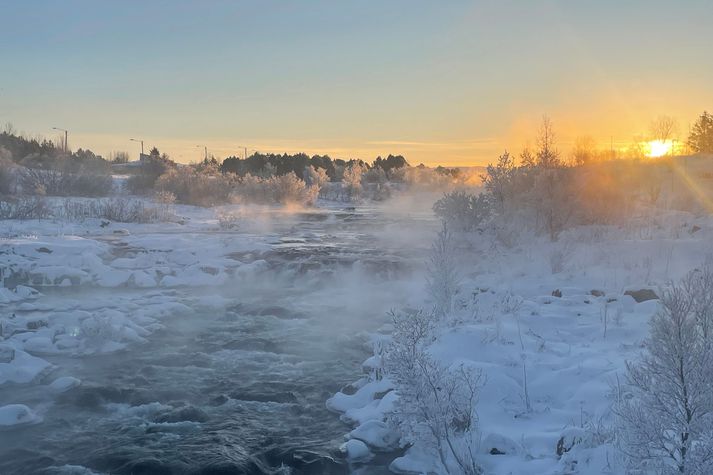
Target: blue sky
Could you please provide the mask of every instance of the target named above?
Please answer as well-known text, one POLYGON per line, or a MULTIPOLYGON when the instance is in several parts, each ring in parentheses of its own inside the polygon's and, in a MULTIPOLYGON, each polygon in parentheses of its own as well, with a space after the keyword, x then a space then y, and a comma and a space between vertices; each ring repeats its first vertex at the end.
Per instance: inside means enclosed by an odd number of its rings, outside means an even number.
POLYGON ((644 130, 652 118, 663 113, 677 117, 682 133, 704 108, 713 109, 713 67, 711 60, 713 1, 607 1, 282 1, 0 1, 0 120, 30 134, 52 135, 53 125, 69 129, 72 147, 89 147, 104 155, 113 150, 136 150, 129 137, 142 138, 184 162, 200 158, 200 144, 222 158, 246 146, 263 151, 323 153, 371 159, 379 153, 404 153, 411 163, 481 164, 494 159, 502 148, 517 150, 530 139, 543 113, 553 118, 563 151, 579 135, 589 134, 604 144, 612 136, 622 145, 644 130))

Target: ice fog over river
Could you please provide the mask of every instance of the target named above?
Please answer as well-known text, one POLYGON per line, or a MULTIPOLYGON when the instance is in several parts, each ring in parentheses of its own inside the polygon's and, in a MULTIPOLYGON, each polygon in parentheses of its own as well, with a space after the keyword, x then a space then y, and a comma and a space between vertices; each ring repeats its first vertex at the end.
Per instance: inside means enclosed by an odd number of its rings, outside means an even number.
MULTIPOLYGON (((375 206, 351 208, 332 207, 290 212, 275 209, 237 210, 235 229, 218 228, 214 211, 185 207, 185 223, 99 227, 98 222, 71 226, 54 223, 28 223, 3 243, 4 263, 12 272, 4 277, 42 292, 17 291, 1 305, 6 348, 14 348, 16 358, 5 366, 9 376, 0 385, 0 403, 27 405, 26 423, 0 428, 0 474, 59 473, 161 474, 166 473, 279 473, 282 465, 296 469, 290 473, 348 473, 350 468, 337 451, 350 427, 325 407, 325 401, 344 385, 360 377, 360 363, 371 354, 366 335, 388 321, 387 310, 414 301, 424 289, 423 264, 436 224, 429 208, 397 214, 393 211, 375 206)), ((371 474, 383 470, 378 457, 369 469, 371 474)))

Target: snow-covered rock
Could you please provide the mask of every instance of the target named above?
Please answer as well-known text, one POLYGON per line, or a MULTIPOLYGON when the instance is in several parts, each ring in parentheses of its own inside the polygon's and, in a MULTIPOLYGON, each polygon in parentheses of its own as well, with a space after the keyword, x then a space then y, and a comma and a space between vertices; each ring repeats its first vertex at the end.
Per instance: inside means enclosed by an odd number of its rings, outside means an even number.
POLYGON ((340 451, 345 454, 345 458, 350 462, 365 462, 374 457, 365 443, 357 439, 351 439, 340 446, 340 451))
POLYGON ((27 406, 20 404, 11 404, 0 407, 0 429, 6 428, 5 429, 17 426, 33 424, 41 422, 41 417, 36 414, 27 406))

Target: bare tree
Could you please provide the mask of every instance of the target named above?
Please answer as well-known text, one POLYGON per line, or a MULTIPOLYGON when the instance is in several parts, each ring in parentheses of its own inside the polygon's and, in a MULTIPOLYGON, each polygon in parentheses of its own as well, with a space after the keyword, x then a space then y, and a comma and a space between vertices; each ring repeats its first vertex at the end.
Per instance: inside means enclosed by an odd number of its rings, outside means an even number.
POLYGON ((503 154, 499 156, 498 161, 495 165, 489 164, 486 170, 486 174, 481 177, 486 191, 492 195, 498 212, 503 213, 506 207, 506 203, 512 192, 513 183, 517 169, 515 165, 515 160, 506 150, 503 154))
POLYGON ((595 140, 590 136, 580 136, 575 139, 574 145, 572 151, 572 162, 576 165, 583 165, 593 162, 597 155, 595 140))
POLYGON ((536 139, 537 146, 536 157, 538 166, 545 168, 553 168, 561 165, 560 154, 555 145, 556 137, 551 119, 544 115, 536 139))
POLYGON ((454 368, 444 366, 429 355, 425 347, 432 340, 433 316, 420 311, 404 314, 395 314, 393 340, 385 355, 387 371, 395 380, 399 397, 391 420, 398 428, 405 440, 435 451, 442 466, 446 473, 474 475, 481 474, 482 470, 476 462, 475 452, 479 435, 477 414, 475 408, 483 380, 481 372, 462 365, 454 368))
POLYGON ((663 142, 665 142, 673 139, 678 129, 677 122, 671 116, 661 115, 652 121, 649 126, 649 133, 652 140, 657 140, 663 142))
POLYGON ((435 241, 432 245, 428 263, 428 269, 427 284, 429 293, 433 300, 435 316, 442 318, 448 315, 452 309, 453 300, 458 289, 460 278, 458 271, 456 252, 452 236, 445 221, 444 221, 435 241))
POLYGON ((673 286, 661 299, 662 309, 652 318, 650 336, 646 345, 646 352, 639 363, 628 363, 627 385, 629 392, 614 408, 623 426, 619 438, 623 451, 636 468, 667 474, 703 475, 713 473, 713 355, 710 342, 702 337, 693 314, 693 306, 688 293, 683 286, 673 286))
POLYGON ((688 296, 691 306, 691 310, 704 340, 709 340, 713 338, 713 263, 710 256, 706 260, 703 266, 688 273, 682 281, 681 286, 688 296))

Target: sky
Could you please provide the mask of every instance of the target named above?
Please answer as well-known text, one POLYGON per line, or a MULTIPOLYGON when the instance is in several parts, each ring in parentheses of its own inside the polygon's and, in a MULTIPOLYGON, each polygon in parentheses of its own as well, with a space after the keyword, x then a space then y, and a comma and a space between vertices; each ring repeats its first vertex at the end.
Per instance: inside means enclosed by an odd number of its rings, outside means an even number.
POLYGON ((266 1, 188 1, 0 0, 0 123, 11 122, 17 130, 33 136, 56 137, 53 127, 68 129, 71 148, 87 148, 106 156, 113 150, 138 154, 140 145, 128 138, 143 139, 147 148, 154 146, 181 162, 199 161, 205 148, 220 159, 246 151, 330 154, 334 157, 371 160, 378 155, 403 154, 411 164, 463 166, 488 164, 505 149, 516 152, 533 139, 544 114, 551 118, 563 154, 578 136, 589 135, 603 147, 624 147, 646 131, 651 120, 665 114, 677 119, 681 139, 702 110, 713 110, 713 63, 711 59, 713 4, 710 0, 486 1, 352 0, 266 1))

